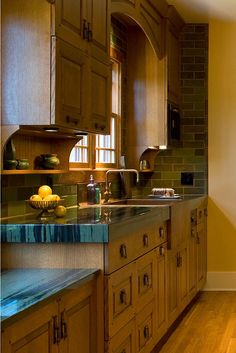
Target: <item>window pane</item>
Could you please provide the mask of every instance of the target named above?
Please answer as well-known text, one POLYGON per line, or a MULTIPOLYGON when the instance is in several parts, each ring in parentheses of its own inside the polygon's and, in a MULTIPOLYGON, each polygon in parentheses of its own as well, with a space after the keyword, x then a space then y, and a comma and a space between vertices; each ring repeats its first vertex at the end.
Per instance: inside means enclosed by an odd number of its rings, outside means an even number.
POLYGON ((71 152, 69 161, 71 162, 84 163, 88 163, 88 136, 84 136, 75 146, 72 150, 71 152))

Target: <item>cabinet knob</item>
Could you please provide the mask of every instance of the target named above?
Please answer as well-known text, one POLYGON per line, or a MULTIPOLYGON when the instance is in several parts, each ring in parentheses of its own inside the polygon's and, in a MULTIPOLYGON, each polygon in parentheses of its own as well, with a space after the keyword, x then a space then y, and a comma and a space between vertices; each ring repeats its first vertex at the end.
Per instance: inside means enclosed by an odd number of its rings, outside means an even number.
POLYGON ((120 254, 122 258, 127 258, 127 249, 125 244, 121 244, 120 249, 120 254))
POLYGON ((165 228, 161 227, 159 229, 159 235, 162 239, 164 236, 164 229, 165 228))
POLYGON ((144 330, 143 334, 144 332, 144 337, 145 339, 149 339, 150 337, 150 332, 149 327, 150 326, 146 325, 145 325, 144 330))
POLYGON ((143 277, 143 282, 144 286, 145 286, 149 287, 150 285, 150 281, 149 276, 146 272, 143 277))
POLYGON ((126 292, 123 288, 120 292, 120 303, 123 304, 127 304, 127 299, 126 301, 127 297, 126 292))
POLYGON ((149 243, 149 239, 147 234, 144 234, 143 237, 143 243, 144 247, 148 247, 149 243))

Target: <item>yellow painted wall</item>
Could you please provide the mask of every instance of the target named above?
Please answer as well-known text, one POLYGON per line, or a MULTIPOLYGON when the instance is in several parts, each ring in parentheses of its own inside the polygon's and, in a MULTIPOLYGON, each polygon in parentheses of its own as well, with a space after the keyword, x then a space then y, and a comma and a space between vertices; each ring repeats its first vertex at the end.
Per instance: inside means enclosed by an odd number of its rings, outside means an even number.
POLYGON ((209 206, 208 229, 208 271, 236 271, 236 22, 232 23, 212 20, 209 25, 209 206))

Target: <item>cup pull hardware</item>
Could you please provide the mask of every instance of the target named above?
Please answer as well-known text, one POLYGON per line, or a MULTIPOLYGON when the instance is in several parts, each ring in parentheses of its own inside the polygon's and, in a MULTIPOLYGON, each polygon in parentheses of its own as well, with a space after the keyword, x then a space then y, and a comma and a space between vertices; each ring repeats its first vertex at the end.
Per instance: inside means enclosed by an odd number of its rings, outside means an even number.
POLYGON ((146 272, 143 276, 143 282, 144 286, 150 287, 148 286, 150 286, 150 281, 149 276, 146 272))
POLYGON ((147 234, 144 234, 143 237, 143 245, 144 247, 148 247, 149 243, 149 238, 147 234))
POLYGON ((127 303, 127 299, 126 301, 127 297, 126 292, 123 288, 120 292, 120 302, 121 304, 125 304, 126 306, 127 303))
POLYGON ((161 227, 159 229, 159 235, 162 239, 164 236, 164 229, 165 228, 161 227))
POLYGON ((120 252, 121 258, 127 258, 127 249, 125 244, 121 244, 120 248, 120 252))
POLYGON ((144 330, 143 334, 144 332, 144 337, 147 341, 150 337, 150 333, 149 326, 147 325, 145 325, 144 330))
POLYGON ((61 314, 61 338, 65 339, 68 335, 67 332, 67 325, 64 318, 64 310, 61 314))
POLYGON ((57 316, 53 316, 53 344, 58 344, 60 341, 60 331, 58 322, 58 318, 57 316))

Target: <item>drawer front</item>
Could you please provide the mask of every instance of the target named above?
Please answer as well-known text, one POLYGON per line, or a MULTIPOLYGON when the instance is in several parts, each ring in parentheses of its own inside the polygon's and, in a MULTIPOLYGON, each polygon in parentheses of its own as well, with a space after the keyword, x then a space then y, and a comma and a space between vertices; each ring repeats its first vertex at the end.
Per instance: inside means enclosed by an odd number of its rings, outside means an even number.
POLYGON ((152 301, 137 315, 136 330, 137 337, 136 338, 136 344, 137 352, 148 353, 151 351, 155 344, 155 338, 154 336, 156 331, 155 320, 155 312, 154 301, 152 301))
POLYGON ((137 279, 137 308, 141 308, 142 307, 146 304, 153 298, 154 294, 154 289, 156 286, 156 260, 155 251, 152 251, 147 254, 139 258, 136 263, 137 279))
POLYGON ((140 256, 148 252, 167 240, 167 228, 166 221, 158 224, 145 228, 137 232, 132 233, 124 237, 121 237, 110 242, 105 248, 105 273, 111 273, 129 263, 140 256))
POLYGON ((106 246, 105 263, 105 273, 111 273, 116 270, 124 266, 134 260, 136 251, 133 245, 133 236, 129 236, 125 238, 120 238, 113 241, 106 246))
POLYGON ((135 274, 135 264, 132 263, 121 269, 106 277, 107 295, 107 301, 105 297, 106 312, 108 313, 106 324, 106 338, 111 337, 119 330, 129 321, 133 318, 135 311, 135 298, 137 291, 136 287, 135 274))
POLYGON ((116 334, 110 341, 106 343, 106 348, 105 352, 108 353, 136 353, 135 344, 135 324, 134 319, 133 319, 116 334))

